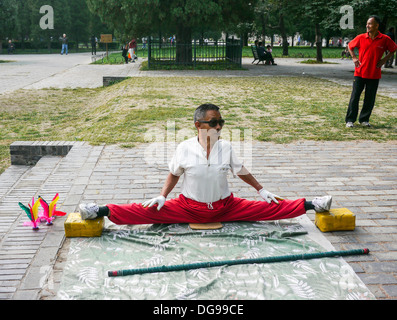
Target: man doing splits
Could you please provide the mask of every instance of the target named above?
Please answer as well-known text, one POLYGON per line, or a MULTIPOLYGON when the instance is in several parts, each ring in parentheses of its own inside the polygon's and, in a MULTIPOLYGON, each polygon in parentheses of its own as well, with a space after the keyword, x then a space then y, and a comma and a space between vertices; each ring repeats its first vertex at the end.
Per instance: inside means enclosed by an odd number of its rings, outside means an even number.
POLYGON ((80 204, 79 209, 83 219, 92 219, 102 216, 107 216, 114 224, 145 224, 202 223, 236 221, 254 221, 287 219, 296 217, 305 214, 307 210, 313 209, 318 212, 329 211, 333 197, 329 196, 315 198, 312 202, 304 199, 292 200, 282 199, 276 195, 264 189, 260 183, 252 176, 235 155, 230 143, 219 138, 223 126, 225 122, 221 115, 218 107, 212 104, 204 104, 196 109, 194 116, 194 122, 198 135, 179 144, 169 166, 170 171, 162 189, 160 195, 141 204, 136 203, 116 205, 118 204, 110 204, 100 207, 94 203, 80 204), (265 201, 252 201, 235 197, 229 190, 227 176, 229 170, 255 189, 265 201), (165 200, 183 174, 184 176, 181 193, 177 199, 165 200))

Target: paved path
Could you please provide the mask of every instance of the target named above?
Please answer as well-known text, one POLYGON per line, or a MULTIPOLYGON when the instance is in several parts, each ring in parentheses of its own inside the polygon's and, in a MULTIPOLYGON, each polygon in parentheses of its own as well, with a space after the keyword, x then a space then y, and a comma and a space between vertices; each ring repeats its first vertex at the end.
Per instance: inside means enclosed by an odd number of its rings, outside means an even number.
MULTIPOLYGON (((10 166, 0 177, 0 299, 51 299, 55 296, 62 272, 62 262, 67 256, 68 241, 64 239, 63 223, 65 218, 57 218, 53 226, 42 226, 37 233, 22 225, 27 219, 18 206, 18 201, 28 202, 32 197, 40 195, 50 200, 56 192, 60 193, 60 209, 69 212, 75 211, 80 201, 114 202, 119 203, 140 201, 158 194, 167 172, 165 163, 154 163, 143 157, 147 144, 129 149, 122 149, 116 146, 91 146, 83 142, 77 142, 66 157, 44 157, 34 166, 10 166)), ((261 142, 254 145, 256 153, 253 159, 253 173, 269 190, 289 198, 308 197, 329 194, 334 196, 334 207, 347 207, 357 215, 357 227, 355 231, 323 234, 337 250, 368 247, 372 251, 369 256, 345 258, 378 299, 397 299, 397 187, 397 143, 354 142, 314 142, 306 141, 283 145, 261 142)), ((71 54, 67 56, 43 56, 29 57, 15 56, 18 62, 0 65, 0 87, 5 93, 20 88, 84 86, 102 86, 102 75, 169 76, 167 72, 140 72, 136 65, 120 66, 87 66, 91 59, 90 54, 71 54), (85 74, 84 81, 75 76, 85 74), (24 77, 18 72, 25 72, 24 77)), ((212 72, 173 72, 173 75, 204 76, 267 76, 275 74, 325 76, 334 81, 351 81, 351 62, 343 61, 335 67, 338 71, 321 66, 313 67, 297 64, 295 60, 278 60, 278 67, 252 66, 247 58, 248 71, 212 72)), ((230 178, 231 188, 236 195, 253 199, 256 195, 253 190, 237 179, 230 178)), ((388 75, 383 83, 385 93, 396 95, 395 75, 388 75)), ((179 184, 171 196, 175 196, 180 189, 179 184)), ((312 212, 308 218, 314 219, 312 212)))
MULTIPOLYGON (((247 70, 211 71, 204 70, 200 71, 146 71, 139 71, 140 63, 131 63, 127 65, 91 65, 91 53, 80 53, 65 55, 50 54, 44 55, 0 55, 1 60, 14 60, 14 62, 0 64, 0 94, 18 89, 37 89, 53 87, 58 88, 94 88, 103 86, 103 76, 155 77, 162 76, 166 77, 185 76, 200 77, 204 76, 217 77, 240 77, 253 76, 257 77, 278 76, 298 76, 302 78, 311 76, 329 80, 344 85, 352 86, 354 66, 351 60, 325 59, 335 64, 313 65, 301 64, 302 59, 277 59, 278 66, 251 65, 252 58, 243 58, 243 67, 247 70)), ((397 98, 397 69, 388 69, 384 72, 380 85, 379 92, 397 98)))

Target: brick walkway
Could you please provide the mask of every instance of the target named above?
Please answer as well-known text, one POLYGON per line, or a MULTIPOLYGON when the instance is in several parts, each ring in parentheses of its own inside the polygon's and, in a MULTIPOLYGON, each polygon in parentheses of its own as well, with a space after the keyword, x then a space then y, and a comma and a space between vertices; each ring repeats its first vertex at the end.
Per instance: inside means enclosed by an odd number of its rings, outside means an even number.
MULTIPOLYGON (((18 201, 28 202, 32 196, 52 197, 56 192, 60 193, 60 210, 70 212, 75 211, 80 201, 96 201, 101 204, 135 202, 158 195, 167 174, 166 162, 147 158, 147 144, 130 149, 122 149, 116 146, 92 146, 78 141, 65 157, 45 156, 33 167, 12 165, 0 177, 0 299, 54 299, 62 273, 62 261, 67 258, 68 241, 64 239, 63 223, 65 218, 57 218, 53 226, 41 226, 37 233, 21 224, 28 219, 17 206, 18 201)), ((306 197, 310 199, 315 196, 330 194, 334 196, 333 207, 347 207, 357 215, 357 227, 355 231, 328 233, 324 234, 337 250, 369 247, 371 255, 346 258, 363 281, 378 299, 397 299, 397 187, 397 143, 355 142, 309 142, 281 145, 266 143, 253 143, 252 172, 267 189, 288 198, 306 197)), ((232 191, 238 196, 255 199, 257 195, 254 190, 236 177, 229 180, 232 191)), ((170 196, 175 197, 180 190, 180 182, 170 196)), ((309 213, 309 218, 313 221, 315 213, 309 213)))

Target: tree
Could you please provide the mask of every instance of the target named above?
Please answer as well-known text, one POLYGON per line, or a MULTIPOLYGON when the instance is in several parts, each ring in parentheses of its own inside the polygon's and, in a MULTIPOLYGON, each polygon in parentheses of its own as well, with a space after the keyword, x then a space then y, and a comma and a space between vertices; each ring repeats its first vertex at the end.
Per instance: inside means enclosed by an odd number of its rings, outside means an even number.
POLYGON ((353 0, 349 3, 354 8, 355 22, 356 27, 365 32, 365 24, 369 16, 375 14, 381 18, 382 22, 380 28, 380 32, 385 32, 388 28, 397 24, 397 1, 381 0, 353 0))
POLYGON ((25 42, 26 38, 28 38, 30 34, 31 22, 31 18, 30 1, 19 0, 15 3, 17 3, 18 12, 16 17, 17 23, 17 29, 16 33, 21 41, 22 45, 21 46, 22 49, 25 49, 25 42))
POLYGON ((3 41, 7 38, 21 41, 22 50, 25 46, 24 41, 28 38, 37 44, 41 42, 47 43, 48 48, 51 49, 51 42, 57 41, 65 32, 70 39, 76 42, 83 41, 87 43, 90 35, 104 33, 110 33, 106 26, 100 21, 99 17, 88 10, 86 0, 49 0, 45 1, 39 0, 0 0, 0 50, 3 41), (40 8, 47 4, 53 8, 54 18, 54 29, 41 29, 40 22, 44 16, 49 12, 40 13, 40 8))
POLYGON ((89 19, 90 13, 87 6, 86 2, 82 0, 69 0, 70 11, 71 23, 69 30, 70 38, 76 42, 76 48, 78 52, 78 47, 79 41, 85 40, 83 41, 86 43, 88 42, 89 34, 88 25, 89 27, 89 19))
POLYGON ((51 6, 54 10, 54 29, 45 29, 43 30, 40 26, 40 19, 42 18, 43 14, 40 13, 40 9, 43 5, 43 1, 37 0, 29 0, 30 9, 31 13, 31 36, 36 43, 42 42, 46 42, 50 51, 51 47, 51 41, 55 40, 57 41, 61 37, 63 33, 68 33, 71 25, 70 8, 68 0, 47 0, 44 4, 51 6))
POLYGON ((2 41, 7 38, 11 38, 15 34, 15 30, 17 26, 16 15, 17 17, 17 6, 14 0, 0 0, 0 54, 2 51, 2 41))
POLYGON ((312 26, 314 26, 315 34, 315 41, 317 53, 316 54, 316 58, 317 62, 323 62, 322 49, 322 27, 323 21, 333 13, 337 7, 336 1, 332 0, 313 0, 307 1, 301 4, 300 11, 304 18, 309 21, 312 26))
MULTIPOLYGON (((245 0, 172 0, 168 1, 154 0, 110 0, 106 1, 98 0, 87 0, 88 5, 90 10, 100 16, 103 22, 107 23, 111 28, 116 30, 120 38, 125 39, 130 39, 133 37, 139 37, 162 33, 168 33, 175 34, 177 43, 183 43, 187 45, 183 47, 177 46, 177 61, 187 63, 192 62, 192 54, 191 45, 193 32, 201 30, 205 25, 207 29, 219 30, 221 28, 226 28, 231 24, 235 25, 250 19, 252 12, 249 6, 245 0)), ((255 4, 257 0, 252 0, 250 4, 255 4)))
POLYGON ((278 15, 278 25, 275 27, 279 29, 282 40, 283 55, 288 57, 288 45, 289 47, 288 38, 288 34, 291 33, 292 28, 289 22, 290 21, 296 20, 296 10, 295 8, 296 4, 295 0, 290 1, 286 0, 280 1, 274 0, 270 0, 269 2, 278 15))

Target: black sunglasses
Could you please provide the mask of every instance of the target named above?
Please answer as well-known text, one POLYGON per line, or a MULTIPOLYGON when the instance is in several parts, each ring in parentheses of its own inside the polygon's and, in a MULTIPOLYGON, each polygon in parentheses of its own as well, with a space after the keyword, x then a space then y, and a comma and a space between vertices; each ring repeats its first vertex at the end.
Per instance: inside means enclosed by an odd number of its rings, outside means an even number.
POLYGON ((223 119, 218 119, 220 120, 214 119, 213 119, 209 121, 199 120, 197 121, 201 123, 205 123, 209 124, 210 127, 216 127, 218 123, 221 127, 222 126, 225 124, 225 120, 223 119))

